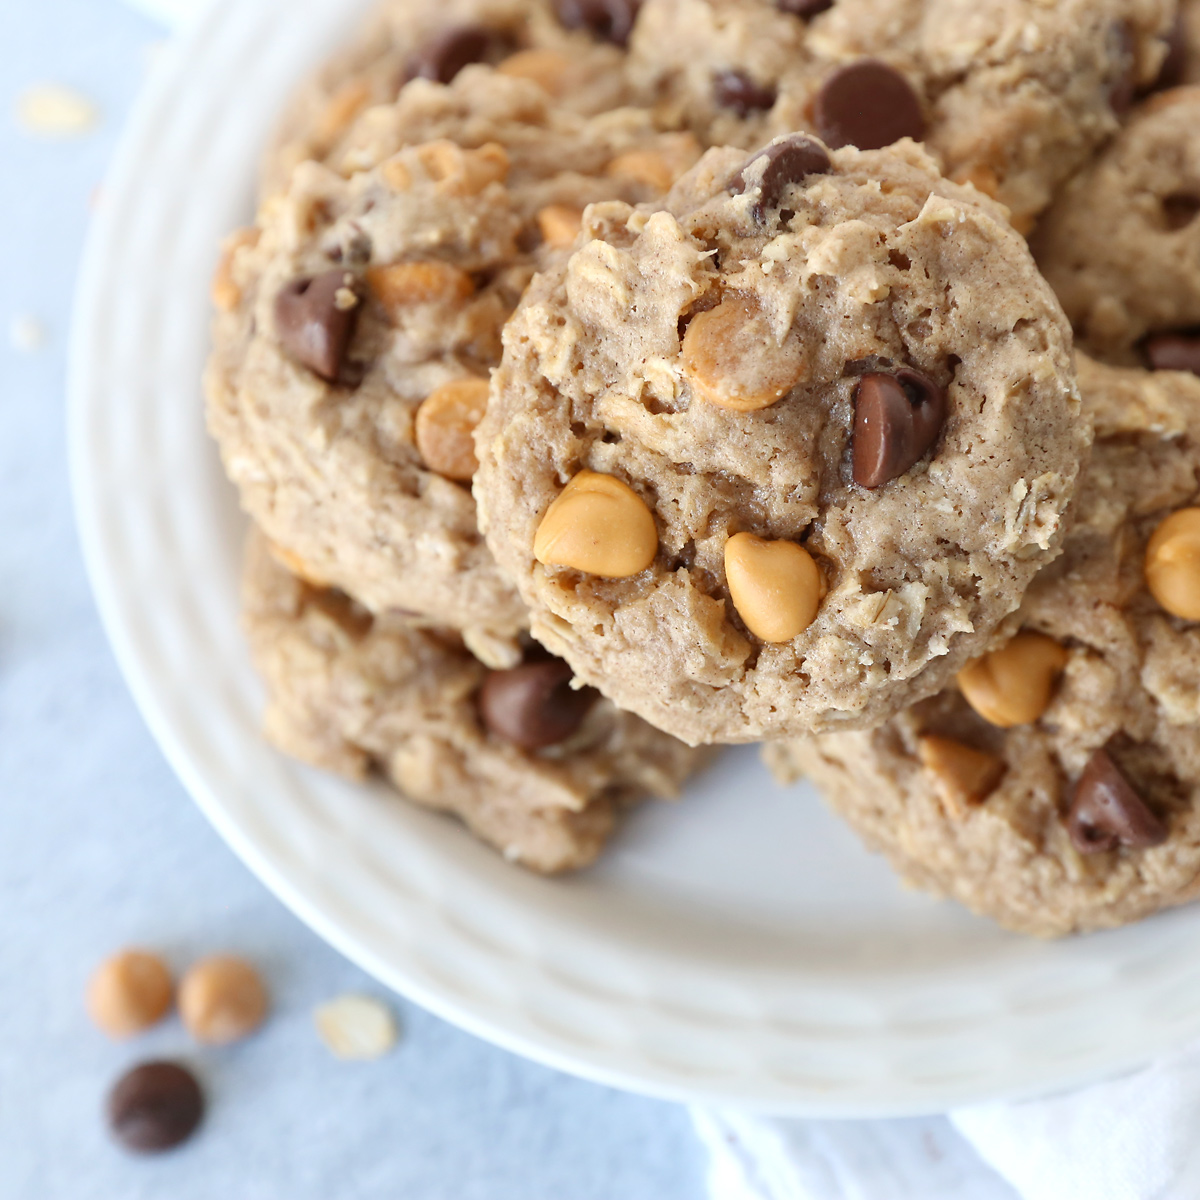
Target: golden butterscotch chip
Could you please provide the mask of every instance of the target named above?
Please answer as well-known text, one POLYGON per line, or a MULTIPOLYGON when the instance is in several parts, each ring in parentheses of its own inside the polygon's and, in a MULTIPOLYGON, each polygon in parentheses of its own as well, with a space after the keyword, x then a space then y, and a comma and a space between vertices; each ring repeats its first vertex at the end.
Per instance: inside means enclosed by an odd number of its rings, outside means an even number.
POLYGON ((1190 507, 1173 513, 1161 522, 1148 542, 1144 567, 1147 586, 1157 602, 1170 614, 1188 620, 1200 620, 1200 508, 1190 507))
POLYGON ((322 146, 326 146, 340 136, 369 102, 371 95, 369 85, 362 79, 350 79, 333 93, 317 121, 314 133, 315 140, 322 146))
POLYGON ((631 179, 662 192, 667 191, 679 176, 691 166, 700 155, 700 146, 692 134, 667 134, 653 147, 628 151, 617 156, 608 164, 607 173, 611 176, 631 179))
POLYGON ((486 409, 488 394, 488 381, 480 378, 467 378, 449 382, 434 390, 418 408, 415 423, 415 435, 418 452, 429 469, 447 478, 462 482, 470 481, 477 467, 473 434, 486 409))
POLYGON ((725 408, 746 413, 771 406, 807 376, 806 351, 798 337, 789 337, 780 346, 763 310, 751 296, 732 292, 713 308, 695 315, 688 325, 682 343, 682 367, 685 375, 699 399, 725 408))
POLYGON ((573 206, 558 204, 551 204, 538 211, 536 219, 543 241, 549 246, 555 249, 562 249, 571 245, 582 227, 583 210, 573 206))
POLYGON ((237 1041, 253 1032, 265 1017, 268 1006, 267 994, 259 974, 251 964, 236 956, 214 955, 198 961, 185 974, 181 980, 178 999, 180 1015, 189 1032, 200 1041, 216 1045, 237 1041))
POLYGON ((652 563, 657 552, 658 538, 653 515, 639 496, 629 486, 613 476, 583 470, 576 475, 547 510, 538 527, 534 547, 534 556, 541 564, 564 566, 606 578, 623 578, 638 574, 652 563))
POLYGON ((821 572, 810 554, 798 544, 785 540, 769 541, 744 532, 733 535, 725 544, 724 558, 727 581, 734 606, 749 630, 766 642, 786 642, 795 637, 811 624, 819 608, 822 590, 821 572))
POLYGON ((426 143, 416 148, 416 154, 429 176, 448 194, 459 196, 479 194, 491 183, 504 181, 509 171, 509 157, 504 147, 492 141, 476 149, 465 149, 445 139, 426 143))
POLYGON ((297 553, 274 542, 267 542, 269 552, 276 562, 307 583, 315 587, 322 588, 329 586, 327 580, 317 572, 313 570, 305 560, 297 553))
POLYGON ((257 228, 244 228, 236 231, 224 240, 220 257, 211 282, 210 292, 212 303, 218 311, 231 312, 241 301, 242 291, 234 276, 234 260, 239 250, 254 246, 260 236, 257 228))
POLYGON ((420 261, 400 263, 369 268, 366 274, 368 286, 391 316, 406 306, 425 304, 448 304, 461 303, 471 297, 475 289, 473 280, 467 272, 451 264, 435 261, 420 261))
POLYGON ((923 767, 930 773, 949 816, 961 818, 969 807, 983 802, 999 783, 1005 772, 1005 763, 998 756, 982 751, 951 738, 927 734, 918 738, 918 756, 923 767))
POLYGON ((1058 677, 1069 658, 1067 650, 1050 637, 1034 632, 1021 632, 1003 646, 972 663, 958 674, 957 683, 965 699, 978 714, 997 727, 1008 728, 1036 721, 1048 708, 1058 677))
POLYGON ((572 61, 562 52, 543 48, 532 48, 517 52, 504 60, 496 67, 497 73, 529 80, 537 84, 552 96, 558 97, 564 92, 572 61))
POLYGON ((89 981, 86 1000, 88 1013, 94 1024, 112 1038, 126 1038, 143 1031, 158 1022, 168 1011, 171 1001, 171 978, 165 963, 156 955, 141 950, 129 949, 107 958, 96 970, 89 981))

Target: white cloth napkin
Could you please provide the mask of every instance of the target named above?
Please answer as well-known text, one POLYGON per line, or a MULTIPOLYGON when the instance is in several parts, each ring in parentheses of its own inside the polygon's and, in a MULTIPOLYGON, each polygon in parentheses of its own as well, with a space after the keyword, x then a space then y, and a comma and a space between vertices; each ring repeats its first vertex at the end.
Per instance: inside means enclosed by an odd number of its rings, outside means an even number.
POLYGON ((721 1110, 693 1109, 695 1128, 710 1153, 709 1188, 714 1200, 1200 1200, 1200 1046, 1142 1070, 1071 1093, 1020 1103, 996 1103, 960 1108, 943 1117, 887 1121, 808 1121, 779 1119, 721 1110))

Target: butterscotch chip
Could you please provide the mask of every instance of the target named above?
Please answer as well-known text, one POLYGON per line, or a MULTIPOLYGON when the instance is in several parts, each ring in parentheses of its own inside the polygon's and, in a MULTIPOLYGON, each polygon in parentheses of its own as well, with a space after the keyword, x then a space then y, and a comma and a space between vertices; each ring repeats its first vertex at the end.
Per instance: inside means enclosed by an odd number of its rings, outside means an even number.
POLYGON ((435 261, 416 261, 369 268, 366 276, 369 287, 390 314, 409 306, 421 304, 456 304, 466 301, 474 293, 474 284, 469 274, 453 264, 435 261))
POLYGON ((975 661, 958 674, 957 683, 965 699, 985 720, 1000 728, 1009 728, 1038 720, 1050 703, 1055 685, 1068 657, 1066 649, 1053 639, 1038 633, 1026 631, 1018 634, 1005 645, 975 661))
POLYGON ((1145 578, 1150 592, 1162 607, 1175 616, 1188 620, 1200 620, 1200 508, 1190 507, 1174 512, 1159 524, 1147 545, 1145 559, 1145 578))
POLYGON ((443 385, 430 394, 417 411, 415 436, 418 450, 428 468, 447 478, 465 482, 471 479, 478 465, 474 445, 474 431, 485 411, 488 397, 487 380, 472 378, 453 381, 443 385))
POLYGON ((498 72, 518 78, 528 79, 542 87, 549 95, 557 97, 565 90, 572 65, 570 58, 561 52, 549 49, 536 48, 520 51, 503 60, 497 67, 498 72))
POLYGON ((87 1011, 93 1022, 110 1037, 124 1039, 141 1032, 155 1024, 165 1016, 171 1005, 172 986, 169 970, 161 958, 145 951, 131 949, 120 952, 101 963, 90 979, 87 991, 87 1011))
POLYGON ((211 282, 210 292, 212 303, 218 311, 229 312, 236 308, 243 296, 234 274, 234 259, 241 249, 251 247, 257 243, 258 229, 238 229, 224 240, 220 257, 211 282))
POLYGON ((537 212, 537 223, 544 242, 549 246, 556 249, 566 248, 572 244, 582 227, 583 210, 568 205, 548 205, 537 212))
POLYGON ((614 158, 608 166, 608 174, 614 177, 626 177, 643 184, 657 192, 666 192, 679 176, 694 163, 700 152, 700 146, 691 134, 664 136, 655 147, 628 151, 614 158))
POLYGON ((961 817, 969 806, 981 803, 995 790, 1005 772, 1005 764, 999 757, 952 739, 927 734, 918 739, 918 753, 922 766, 932 774, 950 817, 961 817))
POLYGON ((199 1041, 219 1045, 240 1040, 255 1031, 264 1019, 269 1006, 265 987, 256 969, 245 960, 234 956, 216 955, 198 961, 185 973, 180 982, 178 1000, 180 1015, 189 1032, 199 1041))
POLYGON ((534 547, 534 555, 541 564, 569 567, 606 578, 625 578, 640 573, 651 564, 657 551, 658 539, 653 516, 643 500, 626 484, 612 476, 585 470, 576 474, 547 510, 539 525, 534 547))
POLYGON ((748 629, 766 642, 787 642, 810 625, 817 613, 822 593, 822 582, 819 568, 804 548, 790 541, 769 541, 747 533, 738 533, 729 539, 725 548, 725 571, 733 603, 748 629))

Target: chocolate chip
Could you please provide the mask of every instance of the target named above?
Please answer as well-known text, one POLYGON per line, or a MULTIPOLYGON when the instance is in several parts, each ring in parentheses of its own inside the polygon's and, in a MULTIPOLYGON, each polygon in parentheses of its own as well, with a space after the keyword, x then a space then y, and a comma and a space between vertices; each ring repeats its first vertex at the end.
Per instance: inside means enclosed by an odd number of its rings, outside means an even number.
POLYGON ((1187 42, 1182 10, 1179 10, 1166 37, 1167 52, 1160 67, 1158 74, 1148 90, 1154 92, 1175 87, 1183 83, 1187 59, 1187 42))
POLYGON ((321 275, 293 280, 281 289, 275 300, 275 319, 276 333, 284 350, 296 361, 329 382, 337 381, 356 324, 361 303, 353 276, 341 269, 326 272, 321 275))
POLYGON ((879 60, 863 59, 839 68, 824 81, 814 101, 813 116, 817 131, 826 144, 835 149, 852 145, 864 150, 884 147, 904 137, 920 140, 924 135, 925 123, 920 99, 908 80, 894 68, 879 60))
POLYGON ((1155 370, 1186 371, 1200 376, 1200 330, 1194 330, 1151 335, 1143 341, 1143 351, 1150 367, 1155 370))
POLYGON ((1092 755, 1078 781, 1067 817, 1067 828, 1073 845, 1083 854, 1114 850, 1121 846, 1140 848, 1159 844, 1167 838, 1166 826, 1147 806, 1105 750, 1099 749, 1092 755))
POLYGON ((478 705, 481 719, 490 733, 525 750, 538 750, 560 742, 576 732, 598 695, 594 688, 572 689, 569 685, 574 673, 566 663, 556 658, 525 663, 512 669, 489 672, 479 692, 478 705))
POLYGON ((1178 193, 1166 197, 1160 202, 1166 228, 1171 231, 1178 231, 1188 226, 1200 212, 1200 197, 1183 193, 1178 193))
POLYGON ((202 1092, 194 1076, 181 1065, 163 1061, 152 1061, 134 1067, 117 1081, 108 1096, 107 1113, 110 1128, 115 1138, 127 1149, 141 1153, 160 1152, 182 1143, 195 1131, 202 1117, 204 1105, 202 1092))
POLYGON ((785 190, 791 184, 802 183, 808 175, 829 173, 832 166, 828 153, 815 139, 803 134, 793 134, 773 142, 750 158, 729 184, 729 190, 735 194, 743 193, 755 184, 746 175, 759 175, 760 196, 754 206, 754 216, 761 221, 765 208, 779 205, 785 190))
POLYGON ((1109 88, 1109 104, 1116 116, 1124 116, 1132 106, 1137 95, 1136 60, 1136 47, 1133 34, 1126 24, 1119 23, 1110 28, 1109 47, 1112 60, 1119 65, 1119 71, 1109 88))
POLYGON ((718 105, 731 109, 744 118, 755 111, 770 109, 775 103, 776 93, 774 89, 759 84, 743 71, 732 69, 716 74, 713 83, 714 97, 718 105))
POLYGON ((496 32, 484 26, 469 24, 449 28, 431 38, 409 60, 406 72, 406 80, 421 78, 448 85, 466 65, 483 61, 500 40, 496 32))
POLYGON ((593 36, 625 47, 631 33, 640 5, 640 0, 555 0, 555 7, 560 22, 567 28, 588 30, 593 36))
POLYGON ((902 368, 892 373, 870 373, 862 376, 854 391, 854 426, 852 438, 852 469, 854 481, 867 488, 876 488, 902 475, 920 459, 935 441, 945 420, 947 405, 946 391, 928 377, 910 368, 902 368))
POLYGON ((807 19, 827 10, 832 7, 834 0, 776 0, 776 7, 781 11, 799 17, 807 19))

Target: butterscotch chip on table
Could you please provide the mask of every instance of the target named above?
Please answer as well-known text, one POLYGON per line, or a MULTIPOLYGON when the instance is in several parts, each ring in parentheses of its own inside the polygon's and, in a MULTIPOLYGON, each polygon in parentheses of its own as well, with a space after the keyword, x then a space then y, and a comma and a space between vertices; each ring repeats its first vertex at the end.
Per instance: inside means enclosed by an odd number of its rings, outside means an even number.
POLYGON ((462 629, 494 665, 513 664, 525 613, 515 590, 496 567, 479 534, 470 486, 475 466, 473 433, 486 401, 487 375, 501 355, 500 331, 532 273, 569 245, 569 218, 594 200, 651 200, 658 191, 641 180, 609 172, 612 162, 636 150, 670 163, 666 186, 699 154, 690 135, 659 133, 648 112, 624 108, 594 119, 581 116, 527 79, 474 62, 446 84, 421 77, 405 85, 394 103, 370 109, 347 134, 346 151, 355 160, 349 177, 315 160, 297 166, 284 190, 263 204, 254 230, 230 240, 215 283, 219 306, 206 385, 208 422, 244 506, 283 555, 302 563, 304 577, 341 588, 376 612, 400 608, 439 625, 462 629))
POLYGON ((110 1037, 122 1039, 131 1037, 146 1030, 162 1019, 170 1009, 172 996, 172 983, 169 969, 159 956, 143 950, 127 949, 110 956, 96 968, 89 980, 86 997, 87 1011, 95 1025, 110 1037))
POLYGON ((654 94, 660 121, 693 131, 705 145, 755 146, 786 132, 809 131, 834 147, 880 148, 905 137, 926 141, 952 179, 970 183, 1006 204, 1018 229, 1026 233, 1059 186, 1114 134, 1136 94, 1160 85, 1172 41, 1175 0, 840 0, 835 3, 773 3, 768 0, 644 0, 631 41, 630 75, 638 86, 654 94))
POLYGON ((228 1044, 246 1038, 261 1025, 268 1011, 269 1001, 265 985, 254 966, 240 957, 229 955, 211 955, 193 964, 180 980, 178 1004, 181 1018, 188 1031, 199 1041, 216 1045, 228 1044))
POLYGON ((559 872, 584 866, 598 855, 628 805, 644 795, 673 796, 700 761, 698 753, 585 689, 574 688, 571 668, 530 645, 522 665, 491 671, 467 650, 454 630, 418 628, 396 614, 373 615, 337 591, 308 586, 280 565, 257 534, 248 546, 244 591, 244 621, 254 659, 269 691, 266 732, 281 749, 307 762, 359 780, 375 770, 389 779, 407 800, 456 815, 479 837, 513 861, 539 872, 559 872))
POLYGON ((658 208, 595 204, 575 253, 535 279, 507 328, 487 412, 476 433, 475 493, 489 546, 530 609, 534 636, 613 701, 690 743, 742 741, 870 725, 935 691, 988 646, 999 624, 1019 605, 1030 580, 1060 549, 1063 520, 1091 436, 1076 391, 1068 325, 1021 240, 996 204, 942 177, 931 159, 909 141, 882 151, 830 150, 807 135, 792 135, 750 155, 731 149, 710 150, 658 208))
POLYGON ((765 753, 781 779, 803 773, 821 788, 831 805, 910 882, 959 901, 1015 930, 1046 936, 1125 924, 1200 895, 1200 612, 1180 615, 1178 598, 1200 596, 1200 555, 1169 550, 1177 536, 1191 545, 1200 498, 1200 378, 1182 373, 1102 366, 1081 357, 1079 375, 1086 406, 1095 420, 1096 441, 1063 555, 1037 578, 991 652, 959 674, 957 683, 871 732, 844 733, 776 744, 765 753), (949 742, 998 767, 985 789, 947 806, 945 767, 927 753, 930 739, 949 742), (1160 599, 1152 583, 1165 549, 1173 564, 1171 582, 1160 599))

